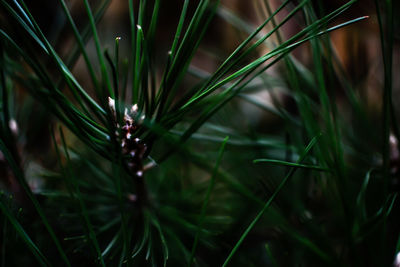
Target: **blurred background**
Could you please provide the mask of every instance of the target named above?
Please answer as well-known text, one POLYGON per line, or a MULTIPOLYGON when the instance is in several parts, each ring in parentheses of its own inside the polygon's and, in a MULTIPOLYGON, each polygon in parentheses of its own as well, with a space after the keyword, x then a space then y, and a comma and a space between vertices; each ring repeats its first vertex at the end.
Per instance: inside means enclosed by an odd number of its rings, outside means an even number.
MULTIPOLYGON (((210 178, 210 167, 205 168, 204 158, 211 159, 210 166, 214 164, 222 139, 229 134, 230 138, 224 156, 222 178, 216 185, 210 205, 211 213, 216 217, 207 224, 216 236, 199 246, 199 266, 220 266, 231 248, 274 190, 291 168, 279 166, 268 167, 252 162, 258 158, 271 158, 295 162, 299 157, 301 148, 310 140, 300 102, 303 96, 297 89, 305 93, 314 113, 311 117, 326 131, 318 96, 318 78, 312 44, 305 43, 290 53, 290 65, 283 59, 270 68, 216 114, 187 143, 188 154, 177 153, 164 163, 149 171, 146 180, 159 206, 167 203, 181 212, 176 214, 190 221, 193 210, 199 212, 210 178), (249 191, 231 190, 228 180, 244 186, 249 191), (294 66, 299 77, 295 85, 288 66, 294 66)), ((335 266, 392 266, 398 245, 400 204, 393 200, 386 234, 388 250, 376 252, 382 256, 375 261, 370 259, 381 243, 377 241, 382 233, 374 230, 382 225, 379 220, 381 203, 387 201, 378 189, 381 184, 379 173, 372 179, 366 194, 367 214, 378 214, 350 229, 338 204, 339 189, 329 180, 330 176, 305 170, 295 177, 244 243, 233 266, 275 266, 300 266, 318 266, 329 261, 335 266), (367 235, 368 230, 376 234, 367 235)), ((359 17, 369 16, 369 18, 334 31, 321 38, 321 58, 326 90, 338 122, 333 128, 340 133, 345 171, 344 179, 349 181, 348 197, 351 211, 356 214, 366 174, 382 167, 383 161, 381 153, 384 103, 385 73, 376 3, 372 0, 359 0, 326 26, 331 27, 359 17)), ((36 192, 51 214, 69 213, 69 207, 57 211, 57 202, 42 193, 49 188, 66 189, 53 179, 60 170, 51 135, 50 129, 61 125, 43 106, 29 95, 21 84, 16 84, 13 97, 11 128, 17 144, 14 152, 19 158, 32 191, 36 192)), ((267 1, 222 0, 193 59, 178 93, 195 86, 205 77, 216 71, 218 67, 282 2, 278 0, 267 1)), ((44 33, 63 60, 69 60, 75 40, 59 2, 52 0, 32 1, 26 3, 44 33)), ((120 37, 120 59, 127 58, 130 53, 130 29, 128 0, 99 1, 91 0, 93 10, 105 9, 98 26, 99 37, 105 49, 113 51, 116 37, 120 37)), ((183 4, 182 0, 162 0, 152 53, 156 75, 156 84, 160 84, 183 4)), ((387 36, 386 19, 387 11, 380 0, 378 10, 382 16, 384 38, 393 38, 392 75, 392 125, 399 123, 400 85, 400 1, 393 1, 393 36, 387 36)), ((309 14, 301 10, 249 56, 237 65, 236 69, 264 55, 306 27, 309 14)), ((26 212, 25 225, 30 217, 37 224, 35 215, 29 213, 29 204, 5 160, 4 155, 0 154, 0 187, 15 197, 26 212)), ((400 188, 400 155, 396 127, 390 127, 390 193, 397 194, 400 188)), ((94 90, 84 60, 80 56, 71 71, 89 94, 94 96, 94 90)), ((110 170, 70 132, 66 130, 65 139, 68 144, 94 160, 93 165, 105 173, 110 170)), ((320 1, 309 1, 318 20, 348 2, 344 0, 320 1)), ((89 22, 82 1, 71 0, 66 2, 79 30, 89 22)), ((98 177, 79 156, 73 156, 72 168, 79 178, 98 177)), ((261 32, 258 37, 267 34, 301 2, 293 0, 261 32)), ((59 223, 54 220, 60 236, 80 231, 79 227, 66 230, 73 220, 66 215, 59 223)), ((21 30, 9 23, 6 15, 0 13, 1 27, 12 31, 21 30)), ((86 50, 94 63, 97 59, 94 42, 89 38, 86 50)), ((182 246, 190 247, 193 237, 182 229, 182 246)), ((150 156, 156 158, 169 144, 165 142, 154 148, 150 156)), ((72 261, 79 265, 81 259, 88 266, 95 263, 81 254, 72 261)), ((189 1, 188 17, 192 16, 199 1, 189 1)), ((330 165, 314 155, 309 163, 330 165)), ((9 260, 15 264, 22 265, 30 260, 22 258, 9 260)), ((43 55, 38 56, 52 71, 52 63, 43 55)), ((51 251, 44 238, 35 237, 41 245, 51 251)), ((179 253, 177 248, 170 262, 179 263, 179 253)), ((112 217, 112 212, 98 220, 103 224, 112 217)), ((85 246, 77 246, 73 253, 84 253, 85 246)), ((173 129, 177 134, 186 126, 182 124, 173 129)), ((56 135, 56 143, 61 145, 61 137, 56 135)), ((335 153, 327 149, 320 154, 335 153)), ((136 11, 140 1, 134 1, 136 11)), ((42 226, 30 225, 31 230, 42 226)), ((24 250, 19 247, 13 255, 24 250)))

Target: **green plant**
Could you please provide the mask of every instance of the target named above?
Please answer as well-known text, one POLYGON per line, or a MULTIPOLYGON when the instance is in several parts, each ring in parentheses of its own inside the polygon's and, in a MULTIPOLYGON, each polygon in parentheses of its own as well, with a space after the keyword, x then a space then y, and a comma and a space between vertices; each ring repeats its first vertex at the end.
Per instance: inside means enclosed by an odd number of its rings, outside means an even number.
MULTIPOLYGON (((382 133, 370 130, 374 122, 365 106, 342 71, 327 33, 367 18, 361 17, 331 26, 333 21, 357 1, 351 1, 319 18, 310 0, 305 0, 296 5, 286 0, 273 12, 267 1, 263 2, 270 14, 257 29, 215 1, 202 0, 195 4, 185 0, 164 65, 160 67, 157 58, 157 28, 163 1, 128 1, 130 32, 129 53, 123 57, 120 47, 124 39, 116 37, 112 49, 104 49, 100 41, 97 24, 105 12, 110 1, 100 1, 94 9, 87 0, 82 1, 88 25, 78 25, 64 0, 58 1, 67 25, 74 37, 73 44, 63 58, 23 1, 1 0, 1 57, 1 159, 8 183, 1 200, 3 239, 2 248, 3 264, 24 265, 33 256, 41 266, 55 265, 61 259, 64 265, 194 266, 221 265, 342 265, 357 266, 391 264, 399 246, 388 237, 399 234, 390 213, 396 207, 396 193, 389 188, 394 176, 391 172, 389 134, 392 126, 395 138, 399 138, 391 96, 391 62, 393 46, 392 14, 388 13, 386 24, 380 20, 381 30, 387 24, 389 30, 382 36, 385 76, 382 133), (249 36, 211 73, 198 70, 191 63, 216 13, 249 36), (21 123, 25 116, 36 117, 31 128, 47 133, 49 149, 46 160, 57 158, 33 174, 27 163, 36 161, 25 158, 21 143, 30 138, 28 129, 24 134, 14 134, 10 122, 19 115, 21 123), (237 107, 243 100, 277 116, 280 124, 276 132, 254 128, 237 107), (346 115, 337 105, 333 82, 337 79, 346 94, 346 104, 357 124, 349 128, 346 115), (309 42, 312 61, 309 70, 292 56, 291 51, 309 42), (304 20, 304 28, 285 40, 282 35, 282 26, 297 18, 304 20), (81 56, 87 72, 84 87, 72 70, 81 56), (275 106, 268 106, 252 97, 253 93, 269 90, 275 106), (278 99, 282 93, 294 100, 297 109, 294 113, 278 99), (267 71, 278 62, 283 70, 279 78, 271 78, 267 71), (34 190, 28 183, 31 179, 45 182, 34 190), (274 81, 286 87, 278 92, 270 90, 274 81), (37 106, 45 116, 32 116, 37 106), (260 57, 263 46, 273 47, 260 57), (264 32, 266 24, 273 26, 269 32, 264 32), (376 153, 382 157, 382 163, 376 160, 376 153), (95 47, 86 46, 91 38, 95 47), (282 20, 276 17, 287 11, 282 20), (363 140, 366 130, 372 133, 363 140), (95 63, 90 53, 95 50, 95 63), (384 141, 373 140, 376 135, 384 141), (17 201, 9 200, 15 194, 17 201)), ((386 9, 391 10, 392 1, 386 1, 386 9)))

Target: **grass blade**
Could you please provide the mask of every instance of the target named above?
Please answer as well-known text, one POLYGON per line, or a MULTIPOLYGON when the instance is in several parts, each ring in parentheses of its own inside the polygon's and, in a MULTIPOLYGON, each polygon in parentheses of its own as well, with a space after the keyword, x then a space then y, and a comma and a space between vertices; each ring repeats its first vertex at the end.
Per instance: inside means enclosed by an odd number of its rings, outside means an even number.
MULTIPOLYGON (((67 166, 66 170, 62 165, 61 161, 60 162, 61 167, 64 173, 65 179, 68 183, 66 184, 71 183, 70 188, 71 188, 71 197, 75 196, 78 200, 81 211, 81 215, 86 225, 87 232, 86 235, 88 239, 92 244, 97 254, 97 256, 100 261, 101 266, 105 266, 104 260, 96 237, 96 233, 94 231, 93 226, 89 218, 86 206, 83 199, 82 200, 82 195, 80 191, 78 183, 76 180, 75 176, 67 166), (67 180, 71 180, 70 182, 67 180)), ((70 164, 70 158, 68 150, 63 132, 60 127, 60 135, 63 147, 67 162, 66 163, 68 167, 70 164)), ((59 160, 61 160, 61 155, 59 153, 55 139, 54 134, 53 135, 53 139, 55 148, 58 155, 59 160)))
POLYGON ((0 150, 4 155, 8 162, 12 170, 18 181, 28 196, 42 220, 43 223, 48 231, 60 254, 64 262, 67 266, 71 266, 69 261, 60 243, 57 238, 53 229, 50 225, 44 213, 41 208, 39 203, 33 194, 26 181, 23 173, 20 169, 17 164, 11 156, 7 148, 0 138, 0 150))
POLYGON ((43 266, 51 266, 50 262, 47 259, 39 249, 34 243, 15 217, 12 213, 7 207, 7 205, 3 204, 3 200, 0 200, 0 208, 3 213, 8 219, 10 223, 15 229, 18 234, 31 251, 42 267, 43 266))
POLYGON ((220 147, 218 154, 217 160, 211 177, 210 182, 201 210, 200 218, 198 224, 196 233, 192 248, 191 254, 189 262, 189 267, 193 264, 195 254, 200 236, 202 227, 203 224, 206 211, 210 197, 215 184, 215 180, 217 175, 219 166, 221 162, 225 149, 225 147, 230 137, 226 137, 220 147))
POLYGON ((268 163, 285 166, 300 168, 314 170, 325 172, 332 172, 330 169, 319 166, 303 164, 290 162, 280 160, 270 159, 257 159, 252 162, 257 163, 263 162, 268 163))
MULTIPOLYGON (((89 18, 90 23, 93 36, 96 48, 97 55, 101 69, 103 86, 108 90, 108 96, 109 96, 114 99, 115 98, 107 71, 105 62, 99 38, 97 33, 95 20, 90 6, 88 2, 88 0, 84 0, 84 3, 87 14, 89 18)), ((100 102, 103 103, 103 106, 106 106, 107 96, 105 96, 103 91, 100 96, 100 102)))
MULTIPOLYGON (((238 241, 235 245, 223 264, 222 266, 225 267, 230 261, 244 240, 248 234, 253 228, 258 221, 269 207, 272 202, 281 190, 285 185, 288 180, 292 177, 295 172, 297 168, 292 168, 281 182, 273 194, 265 204, 264 206, 254 219, 246 229, 238 241)), ((318 137, 314 137, 306 147, 304 152, 297 162, 298 164, 302 162, 311 150, 316 143, 318 137)))

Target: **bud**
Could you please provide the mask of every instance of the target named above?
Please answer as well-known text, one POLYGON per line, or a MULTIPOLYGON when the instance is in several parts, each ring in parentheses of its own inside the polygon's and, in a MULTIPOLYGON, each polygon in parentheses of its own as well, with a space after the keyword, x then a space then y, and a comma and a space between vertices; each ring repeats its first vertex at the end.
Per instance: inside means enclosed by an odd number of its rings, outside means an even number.
MULTIPOLYGON (((117 135, 119 139, 121 146, 122 152, 125 157, 127 161, 127 165, 131 172, 138 177, 142 177, 144 170, 142 161, 143 161, 147 146, 137 137, 135 135, 141 124, 144 119, 144 115, 137 121, 134 120, 138 117, 138 108, 137 104, 133 104, 129 109, 125 108, 124 113, 123 123, 122 127, 117 124, 117 128, 119 128, 121 132, 121 136, 117 135)), ((109 97, 108 98, 108 103, 111 110, 116 117, 115 104, 115 100, 109 97)))

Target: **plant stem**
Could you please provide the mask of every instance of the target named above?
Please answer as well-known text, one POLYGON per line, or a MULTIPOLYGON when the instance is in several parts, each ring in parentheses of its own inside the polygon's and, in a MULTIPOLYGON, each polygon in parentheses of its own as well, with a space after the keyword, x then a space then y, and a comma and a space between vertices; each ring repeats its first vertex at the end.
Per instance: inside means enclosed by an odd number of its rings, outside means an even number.
POLYGON ((136 188, 137 198, 136 202, 138 206, 142 209, 148 206, 149 204, 148 191, 146 186, 145 181, 143 176, 139 176, 136 174, 134 174, 133 177, 135 184, 136 188))

